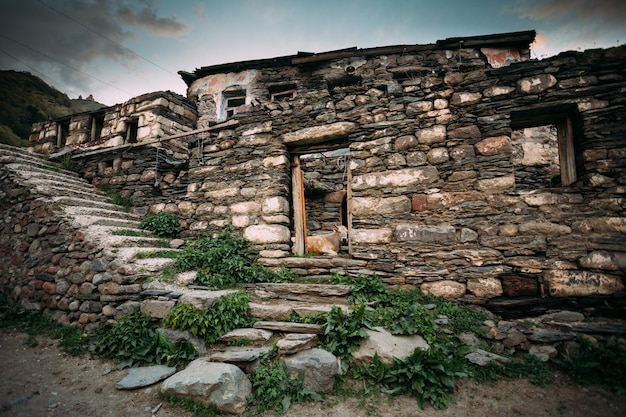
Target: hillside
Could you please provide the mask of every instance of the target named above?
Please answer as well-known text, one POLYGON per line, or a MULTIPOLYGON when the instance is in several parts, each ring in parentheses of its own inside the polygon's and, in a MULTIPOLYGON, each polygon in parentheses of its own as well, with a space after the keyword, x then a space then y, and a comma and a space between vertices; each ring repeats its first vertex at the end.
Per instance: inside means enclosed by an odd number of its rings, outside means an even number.
POLYGON ((65 94, 50 86, 39 78, 27 72, 9 71, 0 71, 0 142, 17 146, 25 146, 33 123, 85 111, 96 110, 106 106, 96 101, 71 99, 65 94))

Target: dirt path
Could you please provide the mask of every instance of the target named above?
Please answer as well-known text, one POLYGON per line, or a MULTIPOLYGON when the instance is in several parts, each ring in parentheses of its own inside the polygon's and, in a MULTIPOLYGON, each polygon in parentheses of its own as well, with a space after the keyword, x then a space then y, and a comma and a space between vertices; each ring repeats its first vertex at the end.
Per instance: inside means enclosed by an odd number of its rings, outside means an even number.
MULTIPOLYGON (((27 336, 23 334, 0 332, 0 417, 13 417, 151 417, 150 411, 162 402, 157 385, 133 391, 119 391, 113 386, 125 376, 127 371, 117 371, 113 363, 90 359, 88 355, 77 358, 65 355, 56 347, 57 341, 37 336, 38 346, 26 347, 27 336)), ((479 385, 470 381, 464 381, 455 397, 457 402, 445 410, 435 410, 427 405, 425 410, 420 410, 414 399, 401 397, 392 399, 382 395, 374 396, 365 399, 328 397, 325 402, 293 406, 285 417, 364 417, 370 415, 397 417, 440 417, 447 416, 464 417, 497 416, 560 417, 606 417, 626 415, 626 396, 617 396, 601 388, 582 388, 561 375, 556 375, 556 383, 541 389, 523 380, 508 380, 489 385, 479 385)), ((192 417, 188 413, 173 405, 164 403, 156 413, 156 417, 192 417)), ((263 417, 271 417, 274 413, 266 413, 263 417)))

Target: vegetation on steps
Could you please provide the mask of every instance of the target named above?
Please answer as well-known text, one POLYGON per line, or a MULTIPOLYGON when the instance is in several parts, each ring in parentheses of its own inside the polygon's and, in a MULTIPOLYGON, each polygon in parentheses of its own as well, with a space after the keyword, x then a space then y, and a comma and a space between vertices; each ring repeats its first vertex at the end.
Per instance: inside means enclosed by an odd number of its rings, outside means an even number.
MULTIPOLYGON (((493 380, 504 377, 524 377, 539 385, 550 383, 553 369, 565 370, 583 384, 604 384, 619 392, 626 392, 626 350, 621 346, 595 347, 583 340, 579 341, 580 348, 577 355, 561 353, 559 358, 547 364, 530 355, 511 358, 508 365, 495 364, 485 367, 474 366, 464 357, 471 349, 458 338, 463 331, 480 335, 485 333, 484 321, 491 318, 486 312, 423 294, 417 290, 391 289, 375 276, 345 276, 335 275, 331 282, 350 285, 352 305, 348 314, 336 306, 330 312, 307 316, 292 316, 293 321, 322 324, 326 329, 318 345, 339 357, 345 374, 338 378, 337 393, 347 393, 346 383, 360 381, 360 395, 383 392, 393 395, 409 395, 415 397, 421 408, 427 401, 437 408, 444 408, 452 401, 458 378, 474 378, 480 380, 493 380), (366 329, 381 326, 398 335, 420 334, 431 347, 427 350, 417 350, 407 358, 386 364, 376 357, 371 364, 350 366, 352 356, 367 335, 366 329)), ((220 336, 233 329, 250 326, 254 321, 249 315, 249 296, 240 291, 213 301, 211 308, 198 309, 188 304, 179 304, 161 321, 144 316, 137 309, 114 324, 103 324, 85 335, 74 329, 63 327, 40 313, 23 310, 8 303, 5 296, 0 301, 0 326, 15 328, 33 335, 29 340, 32 345, 36 334, 43 334, 61 338, 64 349, 71 353, 88 351, 95 355, 117 360, 120 367, 157 363, 182 366, 196 357, 197 351, 188 342, 174 345, 155 329, 159 325, 187 331, 204 340, 208 347, 216 342, 220 336)), ((179 269, 197 269, 203 272, 198 282, 217 286, 234 285, 240 282, 272 281, 286 278, 255 263, 255 255, 249 242, 234 235, 232 229, 226 228, 216 238, 203 237, 187 244, 184 250, 177 253, 175 267, 179 269)), ((320 398, 302 386, 301 377, 289 376, 274 349, 262 357, 256 374, 251 377, 254 389, 256 410, 284 411, 291 403, 320 398)), ((484 341, 481 349, 494 351, 495 347, 484 341)))

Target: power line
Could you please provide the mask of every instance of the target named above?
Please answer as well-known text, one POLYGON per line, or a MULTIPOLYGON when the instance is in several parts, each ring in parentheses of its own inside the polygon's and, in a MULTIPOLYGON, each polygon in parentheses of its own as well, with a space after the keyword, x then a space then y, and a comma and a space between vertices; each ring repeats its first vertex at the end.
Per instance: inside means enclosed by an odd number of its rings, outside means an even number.
POLYGON ((87 77, 102 83, 116 89, 121 92, 126 94, 130 94, 130 93, 121 89, 115 85, 105 81, 97 78, 86 73, 81 70, 63 62, 45 53, 31 47, 25 44, 5 35, 0 33, 0 37, 7 39, 23 47, 40 54, 47 58, 71 69, 87 77))
MULTIPOLYGON (((58 85, 64 85, 64 83, 60 83, 42 73, 23 61, 13 55, 2 49, 0 49, 0 52, 2 52, 10 57, 14 59, 18 62, 22 64, 34 72, 37 73, 43 78, 47 79, 53 83, 55 83, 58 85)), ((75 92, 70 89, 66 87, 63 87, 66 89, 71 93, 76 96, 79 96, 75 92)))
POLYGON ((46 3, 42 0, 38 0, 40 3, 56 12, 93 33, 108 41, 127 52, 137 57, 174 76, 178 79, 178 75, 165 68, 154 62, 142 56, 128 48, 113 40, 95 30, 56 8, 46 3))

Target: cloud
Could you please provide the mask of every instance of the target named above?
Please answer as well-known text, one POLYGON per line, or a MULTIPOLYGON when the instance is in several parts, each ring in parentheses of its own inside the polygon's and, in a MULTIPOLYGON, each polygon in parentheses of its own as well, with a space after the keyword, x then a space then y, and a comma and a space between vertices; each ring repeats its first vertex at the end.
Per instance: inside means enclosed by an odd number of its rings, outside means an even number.
POLYGON ((2 12, 0 16, 0 69, 15 69, 33 72, 60 89, 72 92, 79 91, 83 94, 104 86, 112 87, 117 83, 112 74, 104 69, 111 61, 119 68, 137 67, 141 60, 142 51, 133 51, 126 46, 140 35, 136 29, 144 29, 152 34, 167 35, 178 35, 186 32, 186 26, 174 17, 162 17, 158 9, 147 2, 131 6, 122 0, 2 0, 2 12))
POLYGON ((132 26, 142 27, 151 33, 163 36, 179 36, 184 34, 188 31, 188 27, 179 21, 175 16, 171 17, 159 17, 158 12, 155 8, 147 6, 140 10, 133 10, 128 4, 122 4, 115 14, 125 23, 132 26))
POLYGON ((546 1, 522 1, 517 10, 524 16, 537 20, 568 20, 587 21, 596 20, 604 22, 604 24, 623 26, 626 21, 626 3, 622 0, 550 0, 546 1))

